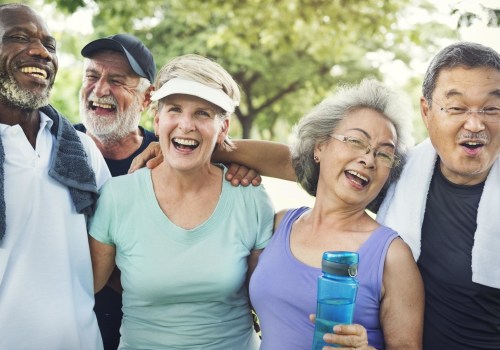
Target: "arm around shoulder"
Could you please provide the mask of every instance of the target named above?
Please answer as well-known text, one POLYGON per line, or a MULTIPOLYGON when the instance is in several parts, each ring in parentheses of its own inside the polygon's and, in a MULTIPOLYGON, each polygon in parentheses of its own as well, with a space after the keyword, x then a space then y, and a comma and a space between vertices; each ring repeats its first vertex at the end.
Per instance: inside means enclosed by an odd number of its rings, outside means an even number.
POLYGON ((227 163, 232 162, 245 165, 247 167, 255 170, 261 175, 293 181, 297 180, 291 163, 289 147, 287 145, 271 141, 255 140, 245 140, 233 140, 237 149, 230 151, 216 151, 213 158, 216 161, 227 163))

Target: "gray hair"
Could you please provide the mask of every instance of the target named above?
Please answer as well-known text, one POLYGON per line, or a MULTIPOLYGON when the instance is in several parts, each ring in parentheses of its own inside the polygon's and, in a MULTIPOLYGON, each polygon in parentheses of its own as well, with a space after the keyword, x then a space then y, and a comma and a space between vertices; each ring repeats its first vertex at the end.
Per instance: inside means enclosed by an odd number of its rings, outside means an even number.
POLYGON ((477 43, 465 42, 460 42, 448 46, 441 50, 432 60, 425 74, 422 89, 422 96, 431 104, 433 94, 440 71, 444 69, 451 69, 456 67, 477 68, 491 68, 500 71, 500 55, 496 51, 489 47, 477 43))
MULTIPOLYGON (((188 54, 174 58, 161 68, 157 75, 155 83, 155 90, 159 90, 166 82, 174 78, 181 78, 201 83, 214 88, 220 89, 230 97, 236 106, 240 103, 240 93, 239 86, 228 72, 219 64, 212 60, 202 56, 194 54, 188 54)), ((234 149, 234 144, 227 135, 221 148, 229 150, 234 149)), ((218 107, 219 112, 218 116, 223 121, 231 118, 231 113, 225 111, 218 107)), ((155 110, 161 108, 161 101, 155 101, 152 107, 155 110)))
POLYGON ((311 195, 316 196, 319 174, 319 165, 313 160, 315 146, 330 141, 332 133, 349 113, 358 109, 367 108, 380 112, 393 124, 396 130, 397 138, 395 154, 401 161, 391 169, 389 177, 382 191, 370 205, 368 209, 376 211, 389 185, 400 177, 408 149, 413 145, 412 128, 412 108, 408 98, 389 89, 379 82, 372 79, 365 79, 357 86, 344 86, 338 89, 334 96, 325 99, 310 112, 302 118, 294 128, 294 140, 291 145, 291 159, 299 184, 311 195))
MULTIPOLYGON (((142 77, 138 75, 134 72, 134 76, 135 75, 139 78, 139 82, 136 88, 134 89, 140 94, 144 94, 151 85, 151 82, 146 78, 142 77)), ((83 71, 83 79, 85 79, 86 73, 88 66, 92 60, 92 58, 84 58, 83 71)), ((102 51, 115 52, 119 53, 121 52, 110 50, 104 49, 98 51, 102 51)))

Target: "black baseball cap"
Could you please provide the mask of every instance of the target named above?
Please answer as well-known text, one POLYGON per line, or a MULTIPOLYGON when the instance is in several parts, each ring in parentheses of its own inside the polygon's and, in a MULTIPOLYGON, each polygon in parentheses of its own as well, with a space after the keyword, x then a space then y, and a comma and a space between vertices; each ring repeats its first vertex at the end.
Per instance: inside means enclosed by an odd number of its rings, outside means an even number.
POLYGON ((140 76, 148 79, 153 84, 156 71, 156 67, 153 56, 149 49, 136 37, 128 34, 117 34, 108 37, 95 40, 87 44, 81 51, 81 55, 90 59, 93 53, 99 50, 107 49, 122 52, 126 57, 133 71, 140 76))

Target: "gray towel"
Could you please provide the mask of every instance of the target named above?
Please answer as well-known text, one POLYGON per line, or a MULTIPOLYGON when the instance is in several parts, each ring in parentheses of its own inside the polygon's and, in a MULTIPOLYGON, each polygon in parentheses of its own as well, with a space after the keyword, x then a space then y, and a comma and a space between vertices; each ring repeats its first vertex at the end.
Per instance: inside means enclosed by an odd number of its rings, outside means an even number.
MULTIPOLYGON (((55 179, 69 188, 70 194, 77 212, 83 214, 87 217, 93 214, 98 196, 98 192, 96 184, 95 175, 92 168, 89 163, 87 155, 76 131, 70 123, 52 107, 49 105, 39 109, 55 122, 51 128, 51 133, 55 135, 55 140, 52 151, 53 155, 48 175, 55 179)), ((6 207, 4 195, 4 171, 3 167, 4 157, 4 151, 0 136, 0 241, 6 232, 6 207)))

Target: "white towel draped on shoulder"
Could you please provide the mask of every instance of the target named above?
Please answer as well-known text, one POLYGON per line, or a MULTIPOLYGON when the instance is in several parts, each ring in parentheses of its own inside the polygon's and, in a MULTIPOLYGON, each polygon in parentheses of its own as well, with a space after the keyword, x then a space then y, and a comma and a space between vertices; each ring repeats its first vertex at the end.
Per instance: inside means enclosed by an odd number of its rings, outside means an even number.
MULTIPOLYGON (((415 260, 419 258, 421 245, 421 232, 427 197, 437 155, 429 139, 427 139, 411 151, 401 177, 396 186, 391 186, 384 201, 381 206, 377 215, 377 221, 396 230, 411 248, 415 260)), ((477 220, 477 225, 472 252, 472 282, 500 289, 500 160, 497 158, 487 178, 479 204, 477 220)))

